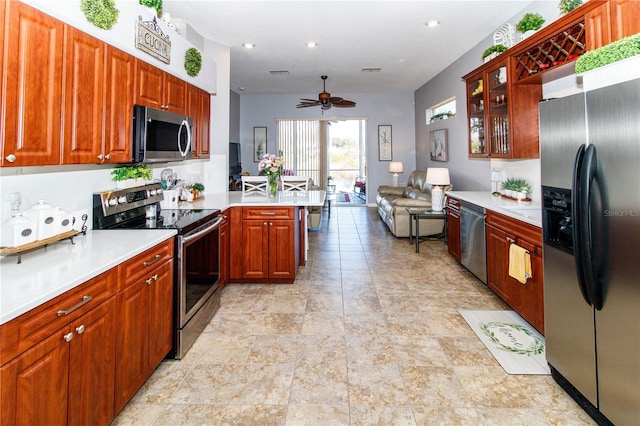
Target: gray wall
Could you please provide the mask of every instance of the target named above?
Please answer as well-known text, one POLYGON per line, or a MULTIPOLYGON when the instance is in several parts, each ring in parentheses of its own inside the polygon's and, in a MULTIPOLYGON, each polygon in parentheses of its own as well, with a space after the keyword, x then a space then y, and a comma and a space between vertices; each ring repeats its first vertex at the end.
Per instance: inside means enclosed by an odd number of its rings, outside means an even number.
MULTIPOLYGON (((415 92, 415 127, 417 156, 416 160, 417 168, 424 170, 429 167, 445 167, 449 168, 451 180, 455 190, 491 190, 490 172, 493 161, 486 159, 468 159, 468 136, 465 82, 460 78, 483 64, 481 57, 483 51, 493 44, 493 32, 487 37, 430 81, 426 83, 415 92), (431 131, 444 128, 448 129, 449 151, 449 162, 439 162, 431 161, 429 149, 429 135, 431 131), (439 120, 427 125, 425 121, 425 110, 447 99, 456 96, 456 116, 446 120, 439 120)), ((545 26, 559 17, 557 2, 545 1, 536 1, 507 22, 515 26, 525 12, 538 12, 546 19, 545 26)), ((516 31, 516 37, 521 36, 516 31)), ((509 162, 516 163, 517 159, 509 162)))
POLYGON ((240 95, 234 92, 235 91, 230 91, 230 97, 229 120, 229 142, 238 142, 240 138, 240 95))
MULTIPOLYGON (((344 93, 338 94, 343 98, 355 101, 357 105, 353 108, 334 108, 324 112, 324 117, 367 119, 367 173, 368 187, 374 189, 381 185, 391 185, 392 176, 388 171, 389 161, 378 161, 378 150, 377 139, 378 125, 392 125, 392 139, 393 161, 403 161, 405 173, 400 176, 400 181, 406 181, 409 172, 414 169, 416 162, 413 105, 414 94, 410 92, 403 93, 360 93, 356 94, 344 93)), ((316 98, 317 94, 304 93, 297 95, 261 95, 240 94, 240 140, 242 147, 242 159, 243 169, 257 175, 257 163, 253 163, 253 127, 267 127, 267 152, 274 153, 277 145, 276 118, 322 118, 322 111, 319 107, 295 108, 300 98, 316 98)), ((368 203, 374 203, 375 191, 369 190, 368 203)))

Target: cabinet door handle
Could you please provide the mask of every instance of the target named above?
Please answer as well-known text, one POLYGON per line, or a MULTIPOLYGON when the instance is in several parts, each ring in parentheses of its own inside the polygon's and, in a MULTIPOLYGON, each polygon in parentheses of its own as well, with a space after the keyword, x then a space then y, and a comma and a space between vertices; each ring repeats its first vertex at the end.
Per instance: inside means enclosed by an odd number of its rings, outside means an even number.
POLYGON ((63 338, 66 342, 70 342, 73 338, 73 332, 69 332, 63 336, 63 338))
POLYGON ((515 244, 516 243, 515 239, 509 238, 511 237, 506 237, 506 241, 512 244, 515 244))
POLYGON ((105 155, 105 159, 108 160, 112 159, 111 158, 111 156, 112 155, 109 154, 105 155))
POLYGON ((271 216, 275 216, 276 212, 275 211, 265 212, 267 211, 263 211, 262 210, 261 215, 271 216))
POLYGON ((10 154, 5 157, 5 158, 8 162, 12 163, 16 160, 16 156, 14 154, 10 154))
POLYGON ((57 312, 57 316, 65 316, 76 310, 86 304, 92 300, 92 296, 84 296, 81 302, 66 310, 60 310, 57 312))
POLYGON ((149 261, 147 261, 143 262, 143 266, 146 266, 144 267, 150 266, 159 261, 162 257, 162 256, 158 254, 158 255, 155 256, 153 260, 149 261))
POLYGON ((267 226, 267 222, 265 222, 264 221, 263 226, 267 226))
POLYGON ((85 330, 85 326, 83 325, 81 325, 76 328, 76 331, 78 335, 82 334, 85 330))
POLYGON ((270 221, 269 226, 273 226, 273 222, 272 224, 270 221))
POLYGON ((152 281, 153 282, 152 278, 150 278, 145 281, 147 285, 151 285, 152 281))
POLYGON ((98 159, 101 160, 105 159, 104 158, 104 156, 102 153, 98 155, 98 159))

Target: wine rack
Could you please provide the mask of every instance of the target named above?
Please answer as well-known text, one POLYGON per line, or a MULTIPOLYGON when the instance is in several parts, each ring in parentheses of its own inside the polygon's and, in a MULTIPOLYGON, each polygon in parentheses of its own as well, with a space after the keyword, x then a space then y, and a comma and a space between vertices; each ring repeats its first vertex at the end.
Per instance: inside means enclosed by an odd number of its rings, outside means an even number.
POLYGON ((586 51, 586 34, 584 21, 581 21, 563 30, 533 47, 515 56, 515 73, 516 81, 523 79, 535 74, 576 59, 586 51))

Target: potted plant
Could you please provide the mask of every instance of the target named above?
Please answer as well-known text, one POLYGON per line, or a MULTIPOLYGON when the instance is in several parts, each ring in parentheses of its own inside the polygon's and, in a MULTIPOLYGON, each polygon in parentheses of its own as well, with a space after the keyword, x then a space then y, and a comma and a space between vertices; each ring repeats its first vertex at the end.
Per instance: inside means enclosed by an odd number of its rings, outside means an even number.
POLYGON ((141 164, 137 164, 135 165, 121 166, 114 169, 111 173, 113 182, 116 182, 116 186, 119 190, 142 185, 147 181, 151 181, 153 176, 152 171, 147 165, 141 164))
POLYGON ((545 19, 538 13, 526 13, 516 25, 517 30, 522 33, 522 39, 524 39, 532 34, 536 31, 541 28, 545 21, 545 19))
POLYGON ((528 198, 528 196, 531 192, 531 185, 524 179, 518 179, 516 185, 516 187, 517 185, 515 198, 519 199, 520 200, 528 198))
POLYGON ((119 10, 116 8, 113 0, 81 0, 80 4, 80 8, 88 21, 97 27, 102 29, 109 30, 117 22, 119 14, 119 10))
POLYGON ((568 13, 572 11, 582 4, 582 0, 561 0, 558 6, 560 10, 563 15, 568 13))
POLYGON ((195 183, 191 186, 194 198, 195 199, 197 199, 201 197, 203 192, 205 188, 203 184, 199 183, 195 183))
POLYGON ((501 53, 507 50, 506 46, 502 44, 496 44, 491 46, 484 51, 482 55, 482 59, 486 62, 487 62, 495 57, 501 53))
POLYGON ((202 65, 202 58, 201 54, 199 50, 193 47, 190 48, 185 51, 185 57, 184 66, 186 71, 189 76, 194 77, 198 75, 201 69, 202 65))
POLYGON ((156 10, 157 14, 160 14, 163 4, 162 5, 162 0, 139 0, 139 4, 149 7, 153 8, 156 10))

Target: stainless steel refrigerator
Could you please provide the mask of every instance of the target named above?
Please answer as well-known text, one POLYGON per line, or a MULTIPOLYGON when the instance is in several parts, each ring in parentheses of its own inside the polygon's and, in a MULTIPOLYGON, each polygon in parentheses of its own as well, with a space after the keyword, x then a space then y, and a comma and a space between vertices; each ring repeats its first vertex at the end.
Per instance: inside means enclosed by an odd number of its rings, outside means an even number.
POLYGON ((547 357, 554 379, 600 424, 640 425, 640 79, 563 98, 542 101, 539 106, 541 161, 541 175, 543 203, 545 336, 547 357))

